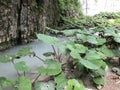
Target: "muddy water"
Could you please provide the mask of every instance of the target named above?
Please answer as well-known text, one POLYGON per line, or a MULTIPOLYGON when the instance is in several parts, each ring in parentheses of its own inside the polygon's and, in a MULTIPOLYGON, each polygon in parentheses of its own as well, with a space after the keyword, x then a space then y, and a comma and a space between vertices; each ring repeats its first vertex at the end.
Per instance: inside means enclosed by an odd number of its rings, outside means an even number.
MULTIPOLYGON (((0 55, 6 55, 4 54, 13 55, 22 47, 27 46, 32 46, 32 51, 34 51, 39 57, 44 58, 46 57, 43 57, 42 53, 46 52, 47 51, 51 51, 52 50, 51 46, 45 44, 45 43, 38 41, 34 41, 34 42, 24 45, 16 46, 4 51, 0 52, 0 55)), ((10 79, 15 79, 17 76, 17 74, 12 64, 13 63, 7 62, 9 63, 0 63, 0 78, 2 76, 6 77, 10 79)), ((27 73, 30 73, 34 71, 38 66, 43 65, 43 62, 37 59, 32 57, 27 56, 18 60, 14 60, 16 61, 14 62, 25 61, 28 66, 30 67, 30 71, 27 73)))

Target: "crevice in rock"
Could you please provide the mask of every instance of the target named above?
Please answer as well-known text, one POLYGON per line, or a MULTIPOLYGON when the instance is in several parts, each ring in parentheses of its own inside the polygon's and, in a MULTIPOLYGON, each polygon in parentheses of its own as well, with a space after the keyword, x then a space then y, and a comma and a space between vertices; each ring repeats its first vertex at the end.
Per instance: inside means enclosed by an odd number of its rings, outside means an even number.
POLYGON ((21 38, 21 33, 22 35, 21 30, 21 14, 22 8, 23 0, 19 0, 18 7, 18 14, 17 27, 17 35, 18 33, 17 38, 17 44, 21 44, 22 43, 21 38))

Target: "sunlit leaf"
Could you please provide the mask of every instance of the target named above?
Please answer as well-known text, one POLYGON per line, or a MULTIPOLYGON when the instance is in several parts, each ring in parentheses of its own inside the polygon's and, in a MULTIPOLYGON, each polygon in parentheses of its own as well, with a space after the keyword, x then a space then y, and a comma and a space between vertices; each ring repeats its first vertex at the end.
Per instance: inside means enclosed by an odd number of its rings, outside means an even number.
POLYGON ((106 43, 106 39, 102 38, 97 38, 97 45, 104 45, 102 44, 106 43))
POLYGON ((8 55, 2 55, 4 56, 0 56, 0 62, 3 63, 9 62, 15 59, 15 56, 10 55, 12 56, 8 55))
POLYGON ((114 36, 114 40, 118 43, 120 43, 120 36, 116 36, 115 38, 114 36))
POLYGON ((51 81, 49 82, 37 82, 35 85, 35 90, 55 90, 55 86, 53 82, 51 81))
POLYGON ((88 41, 87 40, 87 36, 83 34, 78 34, 76 35, 77 39, 80 39, 84 42, 88 41))
POLYGON ((58 38, 46 35, 42 34, 37 34, 37 38, 47 44, 53 45, 58 44, 56 43, 60 40, 58 38))
POLYGON ((16 70, 21 71, 28 71, 29 69, 28 65, 27 67, 24 61, 20 61, 22 62, 15 63, 14 66, 16 70))
POLYGON ((100 85, 104 85, 104 79, 101 77, 96 77, 98 78, 94 78, 93 80, 95 84, 100 85))
POLYGON ((113 51, 107 48, 107 46, 103 45, 102 47, 96 49, 101 52, 108 57, 113 57, 114 55, 113 51))
POLYGON ((28 46, 27 47, 23 47, 18 51, 16 55, 17 55, 16 58, 17 56, 20 57, 25 56, 30 54, 31 52, 29 51, 33 48, 28 46))
POLYGON ((88 49, 88 48, 80 44, 75 44, 76 51, 78 51, 80 53, 85 53, 88 49))
POLYGON ((77 30, 78 29, 74 29, 72 30, 68 30, 60 31, 66 36, 70 36, 74 35, 77 31, 79 31, 79 29, 77 30))
POLYGON ((11 86, 15 83, 14 82, 13 80, 8 80, 8 79, 4 77, 0 77, 0 86, 7 87, 7 86, 11 86))
POLYGON ((75 59, 80 59, 81 58, 79 53, 75 50, 72 50, 70 53, 71 57, 75 59))
POLYGON ((97 44, 98 42, 95 36, 87 36, 87 41, 92 44, 97 44))
POLYGON ((66 45, 62 45, 57 48, 59 48, 59 52, 63 54, 66 54, 67 53, 67 49, 66 45))
POLYGON ((42 67, 42 66, 38 68, 38 72, 43 75, 56 75, 60 73, 61 71, 61 64, 58 63, 58 62, 51 60, 47 60, 45 61, 46 67, 42 67))
POLYGON ((31 82, 28 78, 24 77, 19 77, 17 80, 18 86, 18 90, 31 90, 32 89, 31 82))
POLYGON ((95 70, 100 68, 104 63, 102 60, 89 60, 79 59, 79 62, 87 68, 91 69, 95 69, 95 70))
POLYGON ((85 59, 90 60, 94 60, 101 59, 100 55, 94 50, 89 50, 86 54, 85 59))
POLYGON ((78 82, 76 79, 72 79, 68 80, 67 90, 86 90, 83 85, 83 84, 78 82))
POLYGON ((65 86, 67 84, 67 80, 64 74, 65 73, 62 73, 56 77, 55 78, 55 82, 57 85, 56 86, 57 90, 62 90, 65 86))

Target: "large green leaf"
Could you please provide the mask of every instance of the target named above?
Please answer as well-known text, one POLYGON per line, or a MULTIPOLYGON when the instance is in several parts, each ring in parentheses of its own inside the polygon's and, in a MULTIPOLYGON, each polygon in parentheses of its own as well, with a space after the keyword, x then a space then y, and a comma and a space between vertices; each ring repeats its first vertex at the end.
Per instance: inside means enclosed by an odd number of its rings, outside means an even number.
POLYGON ((85 59, 90 60, 94 60, 101 59, 100 55, 94 50, 90 49, 86 54, 85 59))
POLYGON ((107 48, 107 46, 103 45, 102 47, 96 49, 101 52, 105 55, 107 56, 105 57, 113 57, 114 55, 113 51, 107 48))
POLYGON ((74 45, 70 44, 67 44, 66 47, 71 51, 75 50, 75 49, 74 45))
POLYGON ((0 62, 4 63, 9 62, 15 59, 15 56, 13 55, 9 56, 11 55, 2 55, 4 56, 0 56, 0 62))
POLYGON ((29 51, 33 48, 29 46, 26 47, 22 47, 18 52, 16 55, 18 55, 15 57, 20 57, 28 55, 32 52, 29 51))
POLYGON ((111 28, 105 28, 104 31, 105 35, 108 36, 112 36, 116 35, 116 33, 115 29, 110 27, 111 28))
POLYGON ((3 88, 14 85, 14 81, 12 80, 8 80, 8 79, 4 77, 0 77, 0 86, 2 86, 2 88, 3 88))
POLYGON ((35 85, 35 90, 55 90, 55 86, 53 82, 51 81, 47 82, 37 82, 35 85))
POLYGON ((54 45, 56 45, 59 40, 58 38, 46 35, 42 34, 37 34, 37 38, 47 44, 54 45))
POLYGON ((78 51, 80 53, 85 53, 88 49, 88 48, 80 44, 75 44, 76 51, 78 51))
POLYGON ((31 82, 28 78, 21 76, 23 77, 19 77, 17 80, 18 86, 18 90, 31 90, 32 89, 31 82))
POLYGON ((87 41, 92 44, 97 44, 98 42, 95 36, 87 36, 87 41))
POLYGON ((70 29, 72 30, 68 30, 60 31, 66 36, 72 36, 78 31, 80 30, 78 29, 79 30, 75 29, 70 29))
POLYGON ((84 34, 76 34, 77 39, 80 39, 84 42, 88 41, 87 40, 87 36, 84 34))
POLYGON ((106 71, 105 73, 105 69, 101 68, 97 70, 95 71, 96 70, 91 71, 94 73, 91 73, 95 76, 93 77, 97 77, 105 75, 106 71))
POLYGON ((67 49, 66 45, 62 45, 57 48, 59 48, 59 52, 63 54, 66 54, 67 53, 67 49))
POLYGON ((21 71, 28 71, 29 69, 28 65, 27 67, 24 61, 20 61, 22 62, 15 63, 14 66, 16 70, 21 71))
POLYGON ((117 43, 120 43, 120 34, 119 36, 115 36, 114 39, 117 43))
POLYGON ((82 90, 86 90, 83 85, 84 84, 80 83, 75 79, 71 79, 69 80, 68 81, 67 90, 82 90), (74 89, 73 88, 74 86, 74 89))
POLYGON ((42 66, 38 68, 38 72, 43 75, 55 75, 59 74, 62 70, 61 69, 61 64, 60 64, 57 62, 53 60, 47 60, 45 61, 46 67, 42 67, 42 66))
POLYGON ((102 60, 91 60, 79 59, 79 62, 87 68, 90 69, 95 69, 95 70, 100 68, 104 63, 102 60))
POLYGON ((56 86, 57 90, 64 90, 62 89, 66 86, 67 80, 64 74, 65 73, 62 73, 56 77, 55 78, 55 82, 57 85, 56 86))
POLYGON ((106 43, 106 39, 102 38, 97 38, 97 45, 104 45, 102 44, 106 43))
POLYGON ((95 84, 100 85, 104 85, 104 79, 101 77, 96 77, 98 78, 94 78, 93 80, 95 84))
POLYGON ((75 50, 72 50, 70 53, 71 57, 75 59, 80 59, 81 58, 79 53, 75 50))

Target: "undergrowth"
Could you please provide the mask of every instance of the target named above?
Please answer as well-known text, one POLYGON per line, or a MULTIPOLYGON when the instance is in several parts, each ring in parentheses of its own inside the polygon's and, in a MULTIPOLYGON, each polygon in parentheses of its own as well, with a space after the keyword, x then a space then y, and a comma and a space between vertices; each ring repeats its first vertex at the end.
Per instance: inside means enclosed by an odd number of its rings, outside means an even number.
POLYGON ((105 69, 107 66, 106 61, 108 61, 113 57, 119 57, 120 55, 120 50, 118 49, 120 41, 120 32, 118 29, 111 27, 106 27, 102 28, 96 28, 88 30, 73 29, 60 31, 48 28, 49 30, 53 30, 53 32, 59 33, 67 37, 64 41, 60 41, 60 39, 56 37, 51 36, 42 34, 37 34, 38 39, 49 45, 53 48, 53 51, 44 53, 42 54, 46 57, 48 57, 48 59, 41 59, 43 58, 37 56, 32 50, 31 52, 31 47, 26 47, 22 48, 14 55, 5 55, 1 57, 0 58, 0 62, 3 63, 11 62, 13 65, 15 69, 18 76, 19 77, 15 80, 8 80, 8 79, 4 77, 0 77, 0 90, 4 90, 5 87, 11 86, 12 90, 32 90, 30 89, 36 90, 40 90, 46 88, 45 86, 43 87, 42 83, 39 81, 37 81, 42 74, 42 76, 46 75, 50 77, 46 80, 44 81, 49 81, 49 80, 54 81, 51 83, 54 83, 54 87, 53 87, 50 82, 49 85, 48 90, 86 90, 88 89, 84 87, 84 83, 81 78, 84 78, 89 75, 90 78, 94 84, 98 87, 98 86, 102 86, 104 85, 104 81, 103 77, 105 73, 105 69), (29 55, 37 58, 45 64, 44 66, 40 66, 37 70, 38 76, 34 78, 34 81, 32 81, 26 76, 26 72, 28 72, 29 68, 24 61, 22 61, 15 63, 14 61, 15 59, 19 59, 22 57, 26 56, 29 55))

